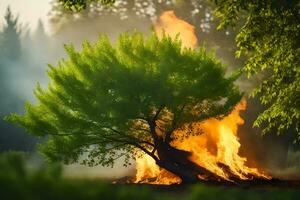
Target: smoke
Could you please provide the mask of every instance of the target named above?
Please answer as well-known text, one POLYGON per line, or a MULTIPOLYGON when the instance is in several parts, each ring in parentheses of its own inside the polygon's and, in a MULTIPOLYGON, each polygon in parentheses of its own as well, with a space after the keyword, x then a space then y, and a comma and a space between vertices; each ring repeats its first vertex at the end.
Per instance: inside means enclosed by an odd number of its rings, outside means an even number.
POLYGON ((291 149, 289 149, 287 155, 286 160, 287 158, 286 166, 282 168, 280 168, 274 167, 272 171, 273 175, 281 179, 292 180, 299 180, 300 178, 300 172, 299 174, 300 168, 300 151, 296 151, 291 149))

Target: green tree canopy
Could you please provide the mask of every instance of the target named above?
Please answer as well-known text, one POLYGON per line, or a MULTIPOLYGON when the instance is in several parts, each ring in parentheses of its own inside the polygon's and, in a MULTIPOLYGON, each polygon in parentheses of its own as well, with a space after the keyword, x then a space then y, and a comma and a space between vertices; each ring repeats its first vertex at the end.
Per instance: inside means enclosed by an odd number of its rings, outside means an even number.
POLYGON ((63 160, 67 162, 75 162, 84 152, 89 152, 89 156, 85 163, 90 164, 112 165, 115 159, 124 156, 126 161, 139 149, 151 156, 160 165, 161 161, 166 158, 160 155, 161 146, 169 146, 174 136, 174 131, 184 126, 184 124, 202 120, 212 117, 221 117, 227 114, 241 100, 241 95, 233 81, 238 77, 234 75, 225 78, 225 68, 211 55, 206 53, 204 47, 194 50, 181 47, 181 42, 177 39, 173 40, 169 37, 165 36, 161 39, 154 35, 146 39, 139 33, 130 34, 125 33, 120 36, 115 45, 112 45, 106 36, 101 36, 96 44, 84 43, 81 52, 77 52, 71 44, 65 46, 69 59, 60 61, 57 67, 51 66, 48 74, 50 78, 48 89, 42 89, 39 85, 34 93, 38 100, 37 104, 26 103, 26 111, 25 115, 12 114, 8 119, 25 127, 30 133, 40 136, 48 136, 48 142, 42 145, 42 151, 53 160, 63 160))
POLYGON ((232 1, 216 0, 217 7, 216 14, 221 20, 220 28, 241 23, 241 28, 236 38, 238 49, 237 56, 244 55, 248 58, 243 70, 250 76, 264 72, 265 78, 259 86, 252 94, 259 96, 262 103, 266 106, 266 110, 259 115, 254 125, 264 127, 264 132, 276 131, 279 133, 286 130, 293 130, 297 135, 299 141, 300 137, 300 57, 300 0, 283 1, 267 0, 263 1, 259 0, 242 1, 242 0, 232 1))

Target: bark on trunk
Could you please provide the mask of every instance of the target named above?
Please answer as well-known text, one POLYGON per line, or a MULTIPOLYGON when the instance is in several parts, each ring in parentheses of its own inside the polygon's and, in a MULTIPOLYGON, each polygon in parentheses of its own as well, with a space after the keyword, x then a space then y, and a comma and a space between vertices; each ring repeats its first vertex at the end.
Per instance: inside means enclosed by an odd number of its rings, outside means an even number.
POLYGON ((183 184, 184 183, 193 183, 200 180, 198 176, 203 176, 213 180, 218 180, 220 177, 217 176, 211 172, 204 168, 189 160, 189 155, 190 157, 191 153, 186 151, 176 149, 167 143, 166 143, 162 141, 157 145, 157 152, 159 159, 159 161, 157 161, 157 165, 167 170, 181 178, 183 184))

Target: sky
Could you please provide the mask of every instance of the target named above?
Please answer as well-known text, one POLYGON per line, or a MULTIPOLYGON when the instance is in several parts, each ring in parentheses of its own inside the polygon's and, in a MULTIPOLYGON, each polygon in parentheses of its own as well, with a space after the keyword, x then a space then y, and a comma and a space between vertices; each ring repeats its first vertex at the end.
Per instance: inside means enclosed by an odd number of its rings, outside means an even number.
POLYGON ((4 19, 3 18, 7 8, 7 6, 10 6, 12 11, 14 15, 19 14, 19 22, 23 25, 28 25, 28 27, 32 30, 34 30, 37 26, 38 20, 41 19, 44 23, 46 30, 49 30, 48 25, 48 21, 47 16, 51 8, 51 6, 50 2, 54 0, 0 0, 0 24, 3 24, 4 19))

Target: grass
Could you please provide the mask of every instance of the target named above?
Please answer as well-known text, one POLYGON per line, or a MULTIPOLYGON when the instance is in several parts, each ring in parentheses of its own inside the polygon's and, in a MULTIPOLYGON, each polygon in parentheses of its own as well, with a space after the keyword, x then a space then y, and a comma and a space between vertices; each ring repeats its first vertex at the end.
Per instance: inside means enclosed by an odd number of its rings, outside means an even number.
POLYGON ((0 189, 1 199, 8 200, 64 200, 79 199, 86 200, 88 199, 95 200, 171 200, 179 199, 186 200, 203 200, 201 199, 214 200, 220 199, 229 200, 239 199, 248 200, 264 200, 268 199, 277 200, 300 200, 300 189, 293 189, 267 188, 261 189, 218 186, 203 184, 198 184, 190 186, 165 187, 144 185, 129 185, 111 184, 107 182, 99 180, 63 178, 61 166, 57 164, 40 166, 38 169, 27 171, 24 162, 24 156, 19 153, 5 153, 0 156, 0 189))

